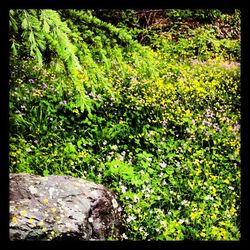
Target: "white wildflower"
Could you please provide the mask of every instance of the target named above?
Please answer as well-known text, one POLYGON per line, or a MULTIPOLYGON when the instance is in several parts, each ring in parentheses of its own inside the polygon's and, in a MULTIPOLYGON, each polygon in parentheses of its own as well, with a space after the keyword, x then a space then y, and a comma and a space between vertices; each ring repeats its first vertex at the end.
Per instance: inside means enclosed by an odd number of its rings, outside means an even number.
POLYGON ((114 150, 116 150, 118 148, 117 145, 113 145, 111 148, 114 150))
POLYGON ((128 222, 132 221, 136 219, 137 218, 133 216, 129 216, 127 219, 127 223, 128 222))
POLYGON ((181 224, 185 221, 181 219, 179 221, 180 225, 181 224))
POLYGON ((159 164, 161 165, 160 166, 163 168, 164 168, 168 165, 164 162, 163 162, 159 164))
POLYGON ((139 201, 139 197, 135 196, 134 197, 134 202, 138 202, 139 201))
POLYGON ((185 200, 184 200, 180 203, 183 205, 187 203, 189 201, 185 200))
POLYGON ((124 193, 126 192, 127 188, 128 187, 122 186, 121 187, 121 192, 124 193))

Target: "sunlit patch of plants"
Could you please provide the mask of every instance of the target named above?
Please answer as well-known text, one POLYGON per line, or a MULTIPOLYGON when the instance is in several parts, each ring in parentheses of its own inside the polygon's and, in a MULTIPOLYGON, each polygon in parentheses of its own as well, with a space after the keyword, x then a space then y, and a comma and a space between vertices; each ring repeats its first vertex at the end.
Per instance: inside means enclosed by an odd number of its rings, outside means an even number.
POLYGON ((25 172, 43 175, 70 175, 94 181, 105 185, 116 193, 122 206, 124 230, 120 240, 240 240, 240 69, 239 40, 219 39, 213 30, 204 32, 203 27, 187 31, 188 40, 181 39, 177 42, 170 38, 179 30, 172 30, 167 37, 152 34, 152 47, 144 45, 133 39, 126 26, 118 28, 97 18, 89 12, 79 11, 66 12, 64 18, 69 27, 75 31, 70 35, 75 38, 75 44, 80 61, 85 66, 81 78, 85 89, 84 100, 80 99, 75 87, 69 84, 71 80, 67 74, 54 70, 52 63, 41 69, 30 56, 20 61, 13 56, 11 63, 10 94, 10 172, 25 172), (82 101, 86 108, 82 108, 82 101), (84 20, 84 25, 79 24, 84 20))

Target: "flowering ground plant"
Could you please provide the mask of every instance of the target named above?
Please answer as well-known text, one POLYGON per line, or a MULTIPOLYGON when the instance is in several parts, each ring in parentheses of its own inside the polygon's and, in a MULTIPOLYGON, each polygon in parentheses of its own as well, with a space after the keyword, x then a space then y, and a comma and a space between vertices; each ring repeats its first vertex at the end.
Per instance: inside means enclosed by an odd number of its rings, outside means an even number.
MULTIPOLYGON (((105 185, 116 193, 123 216, 123 230, 120 240, 240 240, 240 179, 241 175, 240 146, 240 65, 239 12, 219 14, 220 10, 210 13, 212 18, 208 24, 203 12, 195 12, 194 19, 190 20, 189 12, 174 11, 163 17, 167 25, 177 18, 180 24, 171 26, 167 35, 162 26, 149 26, 152 33, 148 35, 148 29, 136 22, 127 27, 128 20, 123 20, 123 25, 94 10, 69 10, 33 12, 28 10, 17 10, 9 13, 12 21, 16 19, 25 36, 19 37, 12 23, 11 40, 20 53, 10 52, 10 172, 25 172, 43 175, 70 175, 94 181, 105 185), (31 24, 41 28, 41 34, 35 32, 34 39, 40 39, 41 47, 28 39, 24 41, 30 26, 18 19, 27 16, 35 20, 40 14, 44 15, 31 24), (230 34, 222 34, 222 27, 230 27, 230 34), (36 56, 40 50, 45 58, 41 67, 41 58, 36 56), (57 22, 59 33, 55 33, 53 22, 57 22), (43 41, 47 42, 47 51, 42 47, 43 41), (198 28, 196 17, 203 21, 198 28), (33 49, 33 54, 29 52, 30 45, 33 49), (45 26, 46 20, 55 20, 49 22, 45 26)), ((132 9, 124 14, 134 15, 132 9)), ((33 31, 40 32, 34 27, 33 31)))

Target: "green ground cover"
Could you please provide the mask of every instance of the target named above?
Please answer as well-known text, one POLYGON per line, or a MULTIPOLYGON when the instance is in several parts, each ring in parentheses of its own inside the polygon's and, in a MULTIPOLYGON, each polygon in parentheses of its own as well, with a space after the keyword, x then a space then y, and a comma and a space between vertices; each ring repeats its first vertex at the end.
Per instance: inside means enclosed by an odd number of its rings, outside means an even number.
MULTIPOLYGON (((11 44, 10 67, 10 172, 24 172, 42 175, 69 175, 84 178, 103 184, 115 192, 123 210, 123 233, 120 240, 240 240, 240 49, 240 14, 237 10, 225 13, 218 10, 170 10, 147 23, 132 10, 122 11, 117 18, 114 13, 85 10, 11 10, 10 15, 10 40, 11 44)), ((145 15, 145 21, 151 20, 145 15)))

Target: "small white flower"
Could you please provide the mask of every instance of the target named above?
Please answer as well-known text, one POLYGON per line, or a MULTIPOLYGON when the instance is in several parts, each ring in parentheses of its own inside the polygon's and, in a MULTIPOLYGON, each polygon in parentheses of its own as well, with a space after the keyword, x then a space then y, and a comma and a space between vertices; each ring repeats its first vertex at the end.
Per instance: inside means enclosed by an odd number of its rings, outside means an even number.
POLYGON ((227 187, 231 190, 234 190, 234 187, 230 186, 227 187))
POLYGON ((168 184, 164 179, 163 184, 164 185, 168 185, 168 184))
POLYGON ((116 150, 118 148, 117 145, 113 145, 111 148, 114 150, 116 150))
POLYGON ((127 223, 128 222, 132 221, 136 219, 137 218, 133 216, 129 216, 127 219, 127 223))
POLYGON ((167 213, 170 215, 173 213, 170 211, 167 213))
POLYGON ((123 186, 121 186, 121 189, 122 193, 125 193, 127 189, 127 187, 123 186))
POLYGON ((181 219, 179 221, 180 225, 181 224, 185 221, 181 219))
POLYGON ((160 166, 163 168, 164 168, 168 165, 164 162, 163 162, 159 164, 161 165, 160 166))
POLYGON ((93 218, 91 217, 87 220, 91 223, 93 223, 93 218))
POLYGON ((153 135, 153 131, 151 131, 148 133, 148 137, 151 137, 153 135))
POLYGON ((180 203, 183 205, 187 203, 187 200, 184 200, 180 203))
POLYGON ((140 199, 136 196, 134 196, 134 202, 138 202, 139 200, 140 199))
POLYGON ((160 221, 160 224, 164 227, 168 226, 167 225, 166 221, 160 221))

